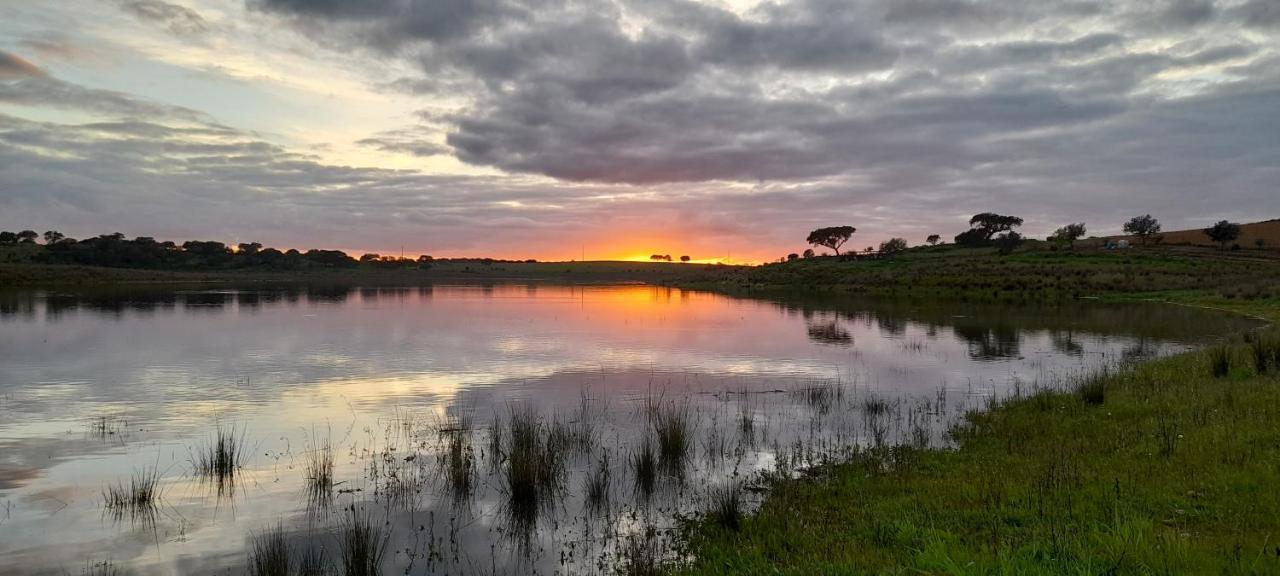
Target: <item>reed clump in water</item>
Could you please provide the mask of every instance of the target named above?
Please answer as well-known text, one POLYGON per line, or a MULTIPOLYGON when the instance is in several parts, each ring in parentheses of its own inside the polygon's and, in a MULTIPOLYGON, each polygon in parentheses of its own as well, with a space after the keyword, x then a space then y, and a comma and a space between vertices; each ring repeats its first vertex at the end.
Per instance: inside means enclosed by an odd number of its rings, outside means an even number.
POLYGON ((134 472, 127 484, 122 482, 106 486, 103 491, 104 508, 118 520, 127 517, 134 521, 149 522, 153 520, 161 497, 161 476, 158 468, 145 468, 134 472))
POLYGON ((530 406, 511 406, 506 427, 509 433, 503 452, 505 457, 502 467, 503 488, 508 502, 508 513, 519 532, 526 533, 534 524, 538 514, 552 509, 557 495, 562 490, 565 474, 567 452, 570 448, 571 436, 564 425, 555 421, 543 423, 530 406))
POLYGON ((305 468, 306 489, 309 506, 316 510, 326 510, 331 506, 333 498, 334 480, 334 458, 330 440, 326 438, 322 443, 312 439, 313 447, 306 453, 305 468))
POLYGON ((390 534, 374 523, 370 515, 360 513, 352 509, 351 514, 344 522, 339 535, 340 554, 344 576, 377 576, 381 574, 382 562, 390 540, 390 534))
POLYGON ((682 475, 693 444, 693 436, 694 432, 688 403, 670 403, 653 405, 650 409, 650 415, 652 426, 657 443, 658 461, 663 471, 676 476, 682 475))
POLYGON ((246 453, 244 449, 245 437, 243 432, 238 434, 234 427, 224 428, 219 424, 210 440, 204 445, 197 449, 193 456, 193 464, 196 475, 216 485, 218 495, 230 494, 234 492, 237 475, 242 468, 246 453))
POLYGON ((252 576, 292 576, 292 554, 282 524, 251 536, 248 572, 252 576))

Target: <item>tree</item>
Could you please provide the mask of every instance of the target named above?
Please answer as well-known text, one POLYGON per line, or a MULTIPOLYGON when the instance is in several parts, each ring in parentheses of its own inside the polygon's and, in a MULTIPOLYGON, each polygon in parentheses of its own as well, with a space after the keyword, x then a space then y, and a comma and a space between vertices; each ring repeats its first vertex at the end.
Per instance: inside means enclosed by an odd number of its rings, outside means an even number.
POLYGON ((661 254, 652 254, 649 258, 654 261, 662 261, 671 262, 673 258, 669 255, 661 254))
POLYGON ((1000 254, 1004 255, 1010 253, 1020 245, 1023 241, 1022 235, 1015 231, 1008 231, 995 238, 994 242, 1000 254))
POLYGON ((255 242, 243 243, 238 244, 237 249, 238 253, 248 256, 249 255, 253 255, 259 252, 263 248, 262 244, 255 242))
POLYGON ((901 238, 892 238, 881 243, 879 248, 880 254, 895 254, 903 251, 907 249, 908 245, 905 239, 901 238))
POLYGON ((0 245, 9 245, 17 243, 17 236, 15 233, 8 231, 0 231, 0 245))
POLYGON ((1220 249, 1225 249, 1227 244, 1236 240, 1240 236, 1241 228, 1239 224, 1233 223, 1226 220, 1221 220, 1211 227, 1203 231, 1211 240, 1219 244, 1220 249))
POLYGON ((800 258, 799 254, 795 253, 791 253, 786 256, 786 260, 789 261, 794 261, 799 259, 800 258))
POLYGON ((51 245, 55 244, 66 237, 61 233, 57 231, 51 230, 44 232, 43 236, 46 245, 51 245))
POLYGON ((955 242, 960 245, 971 246, 987 246, 995 236, 1003 232, 1008 232, 1023 224, 1023 219, 1013 216, 1002 215, 988 212, 975 215, 969 221, 971 228, 955 237, 955 242))
POLYGON ((836 256, 840 254, 840 247, 848 241, 852 235, 856 232, 856 228, 849 226, 840 226, 836 227, 831 227, 815 229, 807 237, 806 242, 815 246, 822 246, 832 249, 836 256))
POLYGON ((1138 216, 1131 219, 1123 225, 1123 231, 1129 234, 1139 237, 1141 243, 1145 244, 1149 237, 1160 232, 1161 226, 1158 220, 1147 214, 1148 215, 1138 216))
POLYGON ((932 234, 927 237, 926 242, 932 246, 937 244, 941 239, 940 235, 936 234, 932 234))
POLYGON ((683 255, 679 257, 680 261, 686 263, 691 261, 691 257, 687 255, 683 255))
POLYGON ((24 230, 17 233, 17 238, 19 242, 24 243, 35 243, 39 235, 35 231, 31 230, 24 230))
POLYGON ((802 254, 802 257, 806 259, 812 258, 815 256, 815 252, 811 249, 805 249, 802 254))
POLYGON ((1066 245, 1073 250, 1075 241, 1084 236, 1086 232, 1086 227, 1084 223, 1072 223, 1057 229, 1048 239, 1049 241, 1066 245))
POLYGON ((382 258, 379 254, 375 253, 364 253, 359 259, 360 262, 365 263, 373 262, 377 261, 382 258))

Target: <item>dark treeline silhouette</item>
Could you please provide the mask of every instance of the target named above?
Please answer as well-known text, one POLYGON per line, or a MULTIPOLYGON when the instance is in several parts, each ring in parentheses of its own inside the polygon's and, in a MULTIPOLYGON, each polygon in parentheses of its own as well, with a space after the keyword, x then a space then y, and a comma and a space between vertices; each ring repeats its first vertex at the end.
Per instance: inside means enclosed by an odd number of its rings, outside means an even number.
MULTIPOLYGON (((189 240, 179 244, 147 237, 128 239, 121 233, 105 234, 81 240, 66 237, 57 231, 46 231, 44 249, 32 254, 33 261, 50 264, 73 264, 93 266, 166 270, 217 270, 238 269, 291 270, 355 268, 361 266, 391 269, 427 269, 436 261, 488 264, 513 261, 479 258, 436 259, 427 255, 411 258, 364 254, 358 260, 339 250, 312 249, 304 251, 293 249, 283 251, 254 242, 232 246, 216 241, 189 240)), ((27 230, 20 232, 0 232, 0 245, 38 245, 36 232, 27 230)))

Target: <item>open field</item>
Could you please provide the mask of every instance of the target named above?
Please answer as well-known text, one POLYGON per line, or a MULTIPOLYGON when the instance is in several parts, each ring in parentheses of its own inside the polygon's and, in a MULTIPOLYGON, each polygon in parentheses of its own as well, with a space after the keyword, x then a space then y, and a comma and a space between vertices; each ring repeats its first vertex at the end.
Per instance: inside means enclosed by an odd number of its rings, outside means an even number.
MULTIPOLYGON (((1280 250, 1280 219, 1242 224, 1240 237, 1233 244, 1239 245, 1244 250, 1256 250, 1261 249, 1275 253, 1280 250), (1264 242, 1258 247, 1257 240, 1264 242)), ((1162 237, 1160 243, 1164 245, 1187 245, 1211 247, 1218 247, 1204 233, 1202 229, 1194 229, 1163 232, 1157 235, 1162 237)), ((1135 244, 1139 243, 1139 238, 1132 236, 1122 235, 1098 238, 1092 238, 1079 241, 1079 245, 1085 247, 1102 245, 1109 241, 1123 239, 1135 244)))

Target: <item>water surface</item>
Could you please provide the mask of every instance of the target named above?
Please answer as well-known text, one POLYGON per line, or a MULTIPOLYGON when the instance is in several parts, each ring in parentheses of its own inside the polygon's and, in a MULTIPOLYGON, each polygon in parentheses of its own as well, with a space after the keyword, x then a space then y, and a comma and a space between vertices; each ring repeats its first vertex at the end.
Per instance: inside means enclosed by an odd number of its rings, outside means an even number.
POLYGON ((839 299, 755 300, 644 286, 592 287, 497 285, 378 289, 119 291, 100 293, 15 292, 0 294, 0 563, 7 573, 76 573, 99 561, 137 573, 238 573, 246 560, 251 536, 280 525, 301 548, 311 542, 337 557, 336 532, 354 515, 374 520, 388 532, 387 573, 527 572, 556 573, 606 572, 642 545, 666 539, 673 514, 701 510, 709 490, 746 479, 760 471, 785 473, 858 446, 895 442, 942 446, 949 423, 996 397, 1056 384, 1098 367, 1171 353, 1248 324, 1245 320, 1210 311, 1162 305, 1085 303, 1033 307, 884 303, 839 299), (547 425, 581 432, 590 439, 575 443, 553 503, 530 520, 513 519, 501 445, 489 442, 493 423, 527 406, 547 425), (687 413, 695 437, 688 460, 660 477, 651 494, 638 485, 631 462, 652 432, 652 408, 687 413), (220 427, 242 438, 246 454, 232 486, 206 481, 195 472, 199 454, 220 427), (145 469, 160 474, 162 495, 153 511, 141 516, 106 509, 102 490, 145 469), (332 447, 335 487, 320 503, 308 489, 306 462, 324 446, 332 447), (445 472, 451 442, 461 442, 471 467, 471 489, 459 495, 445 472), (608 469, 607 507, 584 506, 587 479, 608 469))

